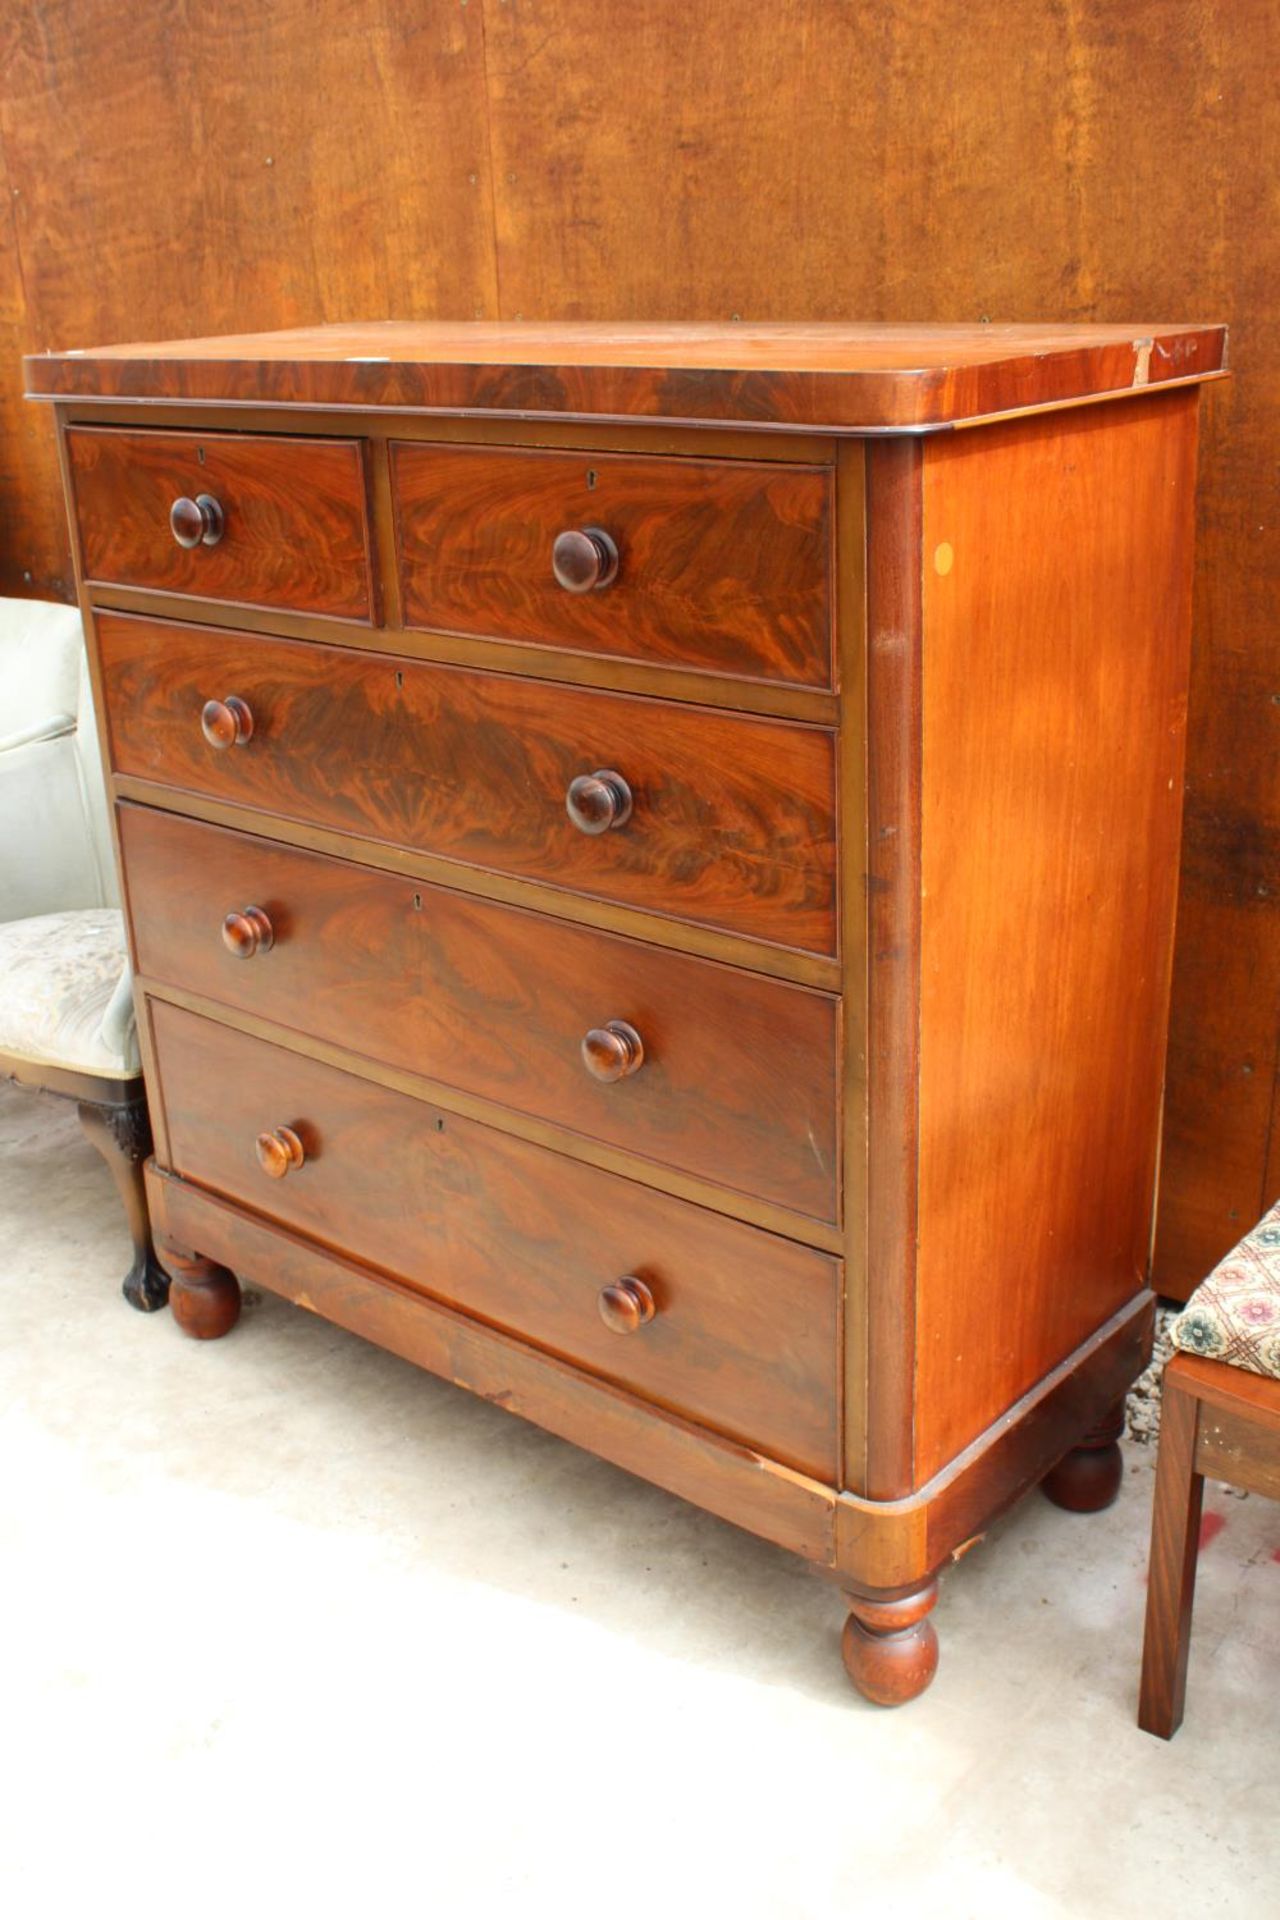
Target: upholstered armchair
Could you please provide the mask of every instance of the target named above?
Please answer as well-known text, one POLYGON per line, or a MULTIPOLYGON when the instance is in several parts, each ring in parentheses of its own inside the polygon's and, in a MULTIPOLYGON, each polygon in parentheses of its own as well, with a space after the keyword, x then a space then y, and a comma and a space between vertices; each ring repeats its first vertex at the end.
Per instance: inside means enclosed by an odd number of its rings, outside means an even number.
POLYGON ((151 1140, 138 1049, 131 980, 79 615, 74 608, 34 601, 0 599, 0 1077, 76 1102, 84 1131, 112 1170, 125 1210, 133 1243, 133 1259, 123 1287, 134 1307, 153 1311, 167 1300, 168 1282, 152 1247, 141 1171, 151 1140))

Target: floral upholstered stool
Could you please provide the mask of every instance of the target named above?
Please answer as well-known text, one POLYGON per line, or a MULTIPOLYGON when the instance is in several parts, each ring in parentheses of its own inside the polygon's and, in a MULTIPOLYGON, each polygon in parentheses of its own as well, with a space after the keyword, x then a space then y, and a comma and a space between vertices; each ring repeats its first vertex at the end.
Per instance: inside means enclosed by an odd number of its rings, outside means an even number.
POLYGON ((1141 1728, 1167 1739, 1178 1729, 1183 1713, 1204 1476, 1280 1500, 1280 1202, 1198 1288, 1170 1330, 1176 1351, 1164 1375, 1139 1718, 1141 1728))

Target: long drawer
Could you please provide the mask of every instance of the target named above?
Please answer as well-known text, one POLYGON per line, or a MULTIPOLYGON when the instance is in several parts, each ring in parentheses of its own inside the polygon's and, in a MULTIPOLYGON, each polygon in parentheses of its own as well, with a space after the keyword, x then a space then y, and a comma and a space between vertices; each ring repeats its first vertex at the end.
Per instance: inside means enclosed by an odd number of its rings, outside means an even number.
POLYGON ((797 948, 830 955, 837 949, 835 735, 822 728, 401 659, 353 649, 185 626, 102 612, 97 617, 112 760, 116 771, 224 800, 797 948))
POLYGON ((829 470, 795 464, 393 442, 389 450, 405 623, 415 627, 497 637, 791 683, 828 686, 832 676, 832 476, 829 470))
POLYGON ((357 440, 77 427, 66 435, 85 580, 369 622, 375 613, 363 447, 357 440))
POLYGON ((835 1472, 837 1262, 823 1254, 601 1172, 154 999, 150 1006, 172 1171, 627 1387, 818 1478, 835 1472))
POLYGON ((837 999, 765 977, 150 809, 124 806, 120 828, 138 962, 143 974, 431 1077, 598 1140, 814 1216, 834 1221, 837 1207, 837 999))

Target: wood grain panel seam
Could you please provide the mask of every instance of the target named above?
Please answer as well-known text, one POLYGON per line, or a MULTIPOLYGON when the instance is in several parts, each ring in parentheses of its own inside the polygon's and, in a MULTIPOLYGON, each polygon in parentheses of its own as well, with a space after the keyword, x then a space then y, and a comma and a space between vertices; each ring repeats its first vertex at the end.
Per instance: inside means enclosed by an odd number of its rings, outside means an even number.
POLYGON ((34 312, 22 242, 22 225, 18 218, 20 199, 19 187, 12 185, 14 172, 4 126, 4 118, 0 115, 0 173, 9 189, 4 196, 6 203, 6 215, 12 235, 12 254, 17 268, 19 303, 24 314, 30 316, 34 312))
MULTIPOLYGON (((1279 1137, 1276 1120, 1280 1114, 1280 1045, 1273 1049, 1273 1094, 1267 1121, 1260 1170, 1257 1216, 1259 1220, 1280 1195, 1271 1190, 1278 1170, 1273 1167, 1273 1149, 1279 1137)), ((1153 1243, 1155 1232, 1155 1223, 1153 1219, 1153 1243)))
POLYGON ((495 111, 495 97, 490 57, 488 8, 491 0, 479 0, 476 13, 480 38, 481 74, 485 103, 483 139, 487 185, 489 254, 491 271, 494 317, 500 320, 507 319, 502 292, 502 259, 498 219, 498 195, 497 162, 493 132, 495 111))

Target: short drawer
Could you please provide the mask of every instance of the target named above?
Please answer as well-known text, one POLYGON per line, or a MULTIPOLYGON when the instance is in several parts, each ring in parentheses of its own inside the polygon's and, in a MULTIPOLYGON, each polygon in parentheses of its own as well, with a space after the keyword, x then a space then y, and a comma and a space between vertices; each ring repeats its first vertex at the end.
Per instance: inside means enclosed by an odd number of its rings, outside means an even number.
POLYGON ((412 661, 361 651, 98 613, 96 621, 104 673, 109 737, 116 771, 304 821, 793 947, 831 954, 836 944, 834 734, 821 728, 412 661), (201 710, 219 702, 210 726, 223 745, 206 739, 201 710))
POLYGON ((801 685, 830 686, 832 670, 832 477, 829 469, 778 463, 395 443, 390 451, 404 620, 407 626, 550 646, 801 685))
POLYGON ((811 1474, 830 1480, 835 1470, 837 1262, 828 1256, 570 1160, 155 1000, 150 1006, 173 1171, 664 1405, 811 1474))
POLYGON ((168 814, 126 806, 119 815, 138 965, 149 976, 549 1121, 601 1142, 826 1220, 835 1220, 837 1201, 837 999, 750 973, 168 814))
POLYGON ((375 618, 363 449, 360 441, 74 427, 66 437, 85 580, 367 622, 375 618))

